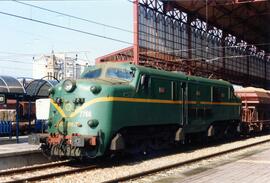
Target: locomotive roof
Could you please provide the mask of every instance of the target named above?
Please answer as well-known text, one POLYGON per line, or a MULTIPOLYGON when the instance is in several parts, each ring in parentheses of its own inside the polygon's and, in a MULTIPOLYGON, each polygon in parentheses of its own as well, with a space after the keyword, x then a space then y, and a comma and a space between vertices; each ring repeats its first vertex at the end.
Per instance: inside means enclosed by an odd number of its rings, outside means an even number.
POLYGON ((122 63, 112 62, 108 62, 104 63, 100 63, 108 65, 105 67, 115 67, 119 66, 130 67, 128 68, 133 67, 137 69, 142 72, 147 73, 151 75, 156 75, 164 77, 178 78, 190 81, 197 82, 209 83, 210 84, 232 86, 232 84, 226 81, 222 80, 210 79, 196 76, 192 76, 184 75, 186 74, 179 72, 181 73, 172 72, 161 70, 156 69, 142 66, 136 65, 131 64, 126 62, 122 63))
POLYGON ((195 76, 190 76, 180 72, 179 73, 155 69, 141 66, 137 66, 133 65, 141 71, 146 72, 152 75, 158 75, 167 77, 178 78, 184 79, 190 81, 196 82, 200 82, 212 84, 221 85, 232 86, 232 84, 226 81, 222 80, 211 79, 195 76))

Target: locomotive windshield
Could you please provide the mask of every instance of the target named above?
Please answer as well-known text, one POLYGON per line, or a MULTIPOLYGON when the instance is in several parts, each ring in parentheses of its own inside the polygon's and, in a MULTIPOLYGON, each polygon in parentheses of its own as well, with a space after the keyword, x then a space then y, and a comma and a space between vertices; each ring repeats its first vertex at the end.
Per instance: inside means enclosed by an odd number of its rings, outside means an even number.
POLYGON ((98 78, 101 74, 101 69, 96 69, 98 70, 91 70, 86 73, 81 77, 83 78, 90 79, 94 78, 98 78))
POLYGON ((87 71, 81 76, 81 78, 86 79, 97 79, 110 80, 110 82, 113 82, 113 80, 117 81, 118 83, 120 79, 123 82, 129 82, 133 79, 134 75, 135 74, 131 71, 127 69, 121 68, 114 68, 108 67, 110 68, 98 68, 87 71))
POLYGON ((111 78, 118 79, 126 81, 131 81, 133 79, 133 75, 132 72, 129 71, 129 70, 117 68, 108 68, 106 73, 106 77, 111 78))

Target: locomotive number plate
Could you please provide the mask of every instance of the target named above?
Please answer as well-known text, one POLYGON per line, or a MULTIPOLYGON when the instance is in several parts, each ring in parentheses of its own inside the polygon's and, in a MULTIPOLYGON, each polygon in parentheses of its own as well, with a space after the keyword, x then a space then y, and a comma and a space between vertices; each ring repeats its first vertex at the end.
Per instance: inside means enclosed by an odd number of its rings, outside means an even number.
POLYGON ((80 117, 85 118, 91 118, 92 116, 92 115, 91 111, 90 111, 84 110, 86 111, 81 111, 80 113, 80 117))

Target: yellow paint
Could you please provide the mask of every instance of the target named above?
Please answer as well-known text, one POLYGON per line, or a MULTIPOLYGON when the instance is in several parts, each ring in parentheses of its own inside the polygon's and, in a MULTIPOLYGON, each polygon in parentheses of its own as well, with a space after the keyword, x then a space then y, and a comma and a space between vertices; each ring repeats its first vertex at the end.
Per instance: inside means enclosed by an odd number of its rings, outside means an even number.
MULTIPOLYGON (((67 125, 68 128, 77 127, 77 123, 75 123, 69 122, 67 125)), ((60 128, 58 127, 63 127, 63 123, 61 123, 56 127, 60 128)))
POLYGON ((51 99, 50 100, 51 103, 61 115, 62 117, 66 117, 66 116, 63 110, 59 107, 57 103, 51 99))
POLYGON ((240 106, 241 104, 242 103, 237 103, 225 102, 200 102, 200 104, 215 105, 225 105, 240 106))
MULTIPOLYGON (((105 102, 111 102, 115 101, 120 102, 125 102, 144 103, 149 103, 168 104, 183 104, 183 101, 164 100, 154 99, 149 99, 135 98, 115 97, 99 97, 101 98, 96 98, 92 100, 85 102, 82 106, 78 108, 72 113, 68 116, 66 116, 66 115, 62 109, 51 99, 51 102, 52 104, 61 115, 63 117, 70 117, 70 118, 74 117, 80 113, 81 111, 90 106, 96 103, 105 102)), ((228 105, 237 106, 241 105, 241 103, 221 102, 217 102, 197 101, 187 101, 184 103, 189 104, 194 104, 213 105, 228 105)))
POLYGON ((64 126, 62 125, 61 125, 63 121, 62 120, 61 118, 56 124, 55 127, 58 128, 60 127, 58 126, 64 126))

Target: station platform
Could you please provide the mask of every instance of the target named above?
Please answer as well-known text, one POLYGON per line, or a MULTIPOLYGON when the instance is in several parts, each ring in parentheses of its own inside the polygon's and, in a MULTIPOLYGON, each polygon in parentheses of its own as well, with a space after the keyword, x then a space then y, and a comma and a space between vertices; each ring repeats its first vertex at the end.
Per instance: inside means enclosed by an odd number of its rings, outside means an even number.
POLYGON ((226 183, 255 183, 253 182, 262 183, 270 183, 270 144, 268 143, 263 147, 258 149, 248 154, 244 154, 235 158, 234 160, 230 159, 225 162, 221 162, 217 165, 213 165, 197 168, 186 172, 182 172, 179 176, 167 178, 154 182, 157 183, 191 183, 221 183, 219 182, 226 183))
POLYGON ((0 137, 0 170, 8 169, 11 168, 15 168, 32 165, 34 164, 45 163, 49 162, 49 160, 45 157, 44 157, 39 148, 39 145, 32 145, 28 144, 28 136, 20 136, 19 141, 19 143, 16 142, 16 138, 9 139, 8 137, 0 137))
POLYGON ((40 152, 39 147, 39 145, 32 145, 28 144, 28 136, 23 136, 19 138, 19 143, 16 143, 16 138, 9 139, 8 137, 1 137, 0 140, 0 158, 3 157, 16 155, 27 154, 31 153, 40 152))

